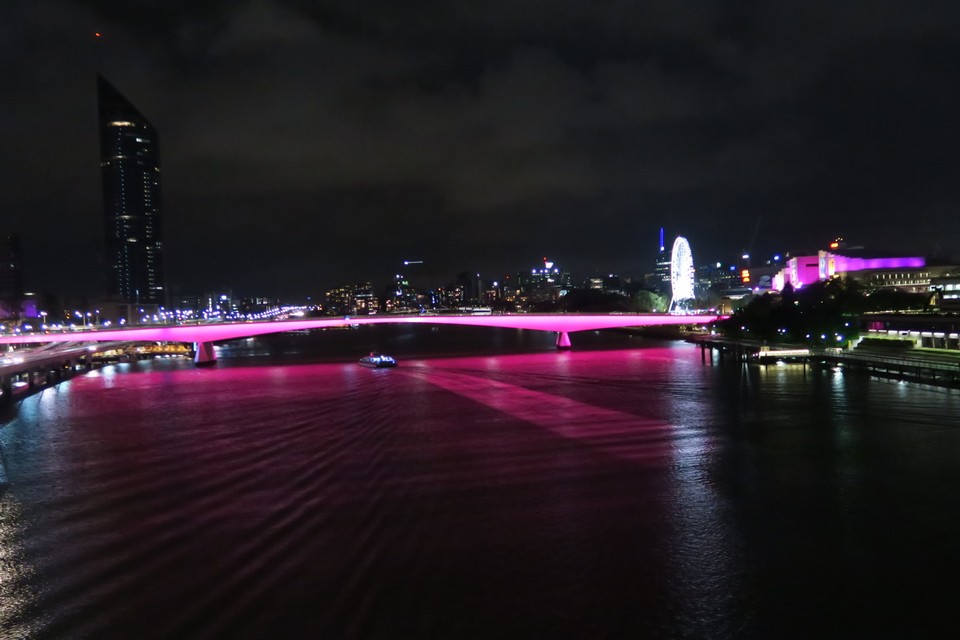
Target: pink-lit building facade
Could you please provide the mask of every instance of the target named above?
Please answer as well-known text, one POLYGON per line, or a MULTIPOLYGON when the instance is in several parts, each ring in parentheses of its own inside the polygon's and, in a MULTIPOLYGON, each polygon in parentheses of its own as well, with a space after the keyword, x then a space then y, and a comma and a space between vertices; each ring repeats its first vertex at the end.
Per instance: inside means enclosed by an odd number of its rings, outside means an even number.
POLYGON ((778 291, 782 290, 787 284, 791 284, 794 288, 799 288, 805 285, 810 284, 819 280, 819 259, 817 255, 808 255, 804 256, 796 256, 788 258, 784 268, 774 275, 771 281, 771 289, 778 291))
POLYGON ((798 256, 790 258, 784 268, 772 278, 772 289, 781 291, 788 282, 796 289, 818 281, 823 281, 836 276, 846 277, 851 274, 904 274, 904 280, 925 279, 928 285, 932 274, 925 271, 918 273, 913 273, 926 268, 926 260, 922 257, 904 257, 874 258, 852 257, 821 250, 815 255, 798 256))

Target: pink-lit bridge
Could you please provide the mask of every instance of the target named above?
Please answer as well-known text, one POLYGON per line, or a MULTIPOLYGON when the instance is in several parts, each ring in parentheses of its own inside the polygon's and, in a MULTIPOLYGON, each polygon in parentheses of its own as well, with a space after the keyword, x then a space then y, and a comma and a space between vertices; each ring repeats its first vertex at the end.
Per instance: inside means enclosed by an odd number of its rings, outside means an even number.
POLYGON ((217 359, 212 345, 217 342, 283 332, 356 325, 399 324, 454 325, 520 329, 555 332, 557 348, 571 348, 569 333, 581 331, 615 328, 707 324, 720 318, 713 315, 621 314, 556 314, 452 315, 395 315, 324 318, 263 322, 246 322, 142 327, 104 330, 0 336, 0 344, 27 344, 61 342, 135 341, 194 343, 196 365, 212 364, 217 359))

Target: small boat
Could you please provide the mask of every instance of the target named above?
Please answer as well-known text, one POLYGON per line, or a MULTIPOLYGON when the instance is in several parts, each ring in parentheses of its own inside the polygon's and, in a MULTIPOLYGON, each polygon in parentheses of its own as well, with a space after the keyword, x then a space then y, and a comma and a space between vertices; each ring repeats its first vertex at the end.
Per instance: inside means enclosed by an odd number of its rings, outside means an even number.
POLYGON ((359 361, 359 365, 372 368, 384 368, 397 366, 397 362, 393 357, 386 355, 374 353, 370 353, 369 355, 362 357, 359 361))

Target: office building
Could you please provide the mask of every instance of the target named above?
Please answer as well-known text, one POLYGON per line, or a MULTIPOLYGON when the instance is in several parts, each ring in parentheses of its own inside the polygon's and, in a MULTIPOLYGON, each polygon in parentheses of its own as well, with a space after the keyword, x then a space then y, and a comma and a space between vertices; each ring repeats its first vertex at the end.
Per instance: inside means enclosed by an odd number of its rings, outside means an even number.
POLYGON ((99 122, 106 244, 106 259, 108 270, 108 295, 113 300, 134 305, 149 304, 164 304, 165 300, 161 214, 160 174, 158 141, 156 130, 137 108, 103 77, 97 76, 99 122))
POLYGON ((543 257, 543 268, 532 268, 529 273, 521 273, 516 276, 520 286, 520 290, 523 301, 534 303, 549 301, 555 301, 564 296, 572 289, 572 277, 570 273, 561 269, 552 262, 543 257))
POLYGON ((651 288, 658 293, 665 293, 669 294, 671 289, 671 253, 666 251, 664 240, 664 230, 660 227, 659 236, 659 250, 657 255, 651 288))
POLYGON ((374 293, 374 286, 369 282, 346 284, 326 292, 326 301, 325 307, 328 315, 369 315, 376 314, 379 310, 379 299, 374 293))

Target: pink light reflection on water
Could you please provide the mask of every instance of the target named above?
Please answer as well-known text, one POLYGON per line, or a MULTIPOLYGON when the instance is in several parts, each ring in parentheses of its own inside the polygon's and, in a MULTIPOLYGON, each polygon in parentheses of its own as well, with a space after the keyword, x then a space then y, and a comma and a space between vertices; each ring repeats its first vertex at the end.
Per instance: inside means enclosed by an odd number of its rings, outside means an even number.
MULTIPOLYGON (((421 372, 403 371, 409 375, 418 375, 431 384, 562 437, 588 446, 608 455, 634 461, 659 460, 670 456, 669 444, 674 427, 658 420, 592 405, 560 395, 537 391, 485 377, 434 368, 421 372)), ((515 361, 523 356, 511 356, 511 360, 515 361)))
MULTIPOLYGON (((666 495, 678 485, 704 481, 697 473, 678 476, 676 434, 687 428, 682 400, 697 390, 696 374, 706 371, 690 347, 444 358, 402 361, 396 370, 369 370, 352 363, 196 369, 184 362, 169 361, 124 365, 70 381, 70 403, 53 394, 26 400, 20 429, 44 444, 56 437, 56 456, 37 448, 32 465, 15 461, 20 491, 34 491, 29 500, 44 517, 42 530, 52 532, 38 549, 52 577, 39 603, 78 636, 104 637, 97 625, 108 619, 117 637, 181 637, 200 620, 205 637, 231 637, 230 631, 243 627, 250 638, 296 627, 300 636, 342 637, 349 624, 367 625, 358 637, 419 637, 416 632, 437 624, 446 637, 465 637, 465 629, 506 614, 519 602, 523 615, 548 625, 558 607, 573 606, 584 625, 571 635, 585 638, 597 605, 576 600, 585 591, 597 594, 597 602, 616 603, 622 596, 618 580, 635 587, 635 572, 660 572, 664 554, 647 552, 637 539, 658 540, 666 495), (62 412, 58 420, 31 414, 31 407, 62 412), (78 520, 92 535, 70 536, 78 520), (80 608, 74 594, 95 594, 80 608), (397 619, 409 620, 413 628, 395 629, 397 619)), ((701 494, 685 490, 670 511, 706 513, 701 494)), ((714 521, 700 516, 675 521, 692 535, 714 521)), ((648 598, 661 597, 663 581, 650 578, 642 590, 648 598)), ((617 615, 618 607, 607 603, 603 615, 617 615)), ((708 548, 712 555, 724 544, 722 537, 708 548)))
POLYGON ((23 514, 2 514, 22 528, 23 548, 5 547, 13 564, 30 562, 31 578, 4 573, 3 594, 24 595, 26 637, 165 638, 177 637, 494 638, 889 636, 909 637, 918 620, 932 616, 931 628, 947 628, 955 616, 949 592, 950 568, 926 562, 954 551, 941 533, 958 529, 956 500, 924 489, 955 477, 956 430, 943 429, 943 416, 957 415, 956 397, 893 385, 848 377, 810 377, 808 372, 704 365, 692 345, 635 349, 405 360, 395 370, 366 370, 352 363, 195 369, 186 362, 161 361, 109 367, 23 400, 18 417, 2 431, 11 485, 6 496, 23 504, 23 514), (645 457, 650 441, 631 442, 630 423, 636 419, 638 433, 676 431, 664 458, 645 457), (892 535, 889 514, 911 516, 912 536, 892 535), (844 599, 851 587, 868 586, 867 598, 844 599), (903 584, 913 584, 918 597, 902 600, 903 584), (890 602, 904 606, 890 618, 890 602), (597 423, 578 420, 581 409, 597 423))

